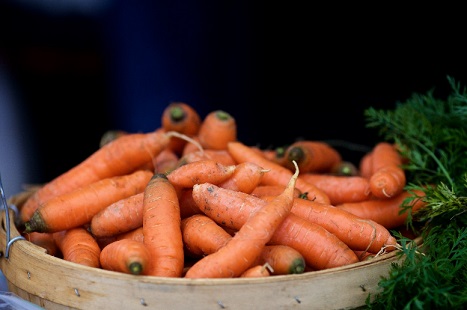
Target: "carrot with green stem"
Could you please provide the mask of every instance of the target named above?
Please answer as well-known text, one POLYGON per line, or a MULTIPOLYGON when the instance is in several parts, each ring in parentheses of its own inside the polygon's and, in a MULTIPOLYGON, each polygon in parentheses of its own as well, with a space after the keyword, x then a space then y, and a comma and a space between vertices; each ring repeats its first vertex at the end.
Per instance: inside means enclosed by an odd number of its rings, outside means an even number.
POLYGON ((150 254, 144 243, 129 239, 122 239, 113 242, 104 247, 101 252, 99 258, 101 267, 106 270, 119 272, 136 275, 144 274, 149 263, 150 259, 150 254))
POLYGON ((180 210, 177 192, 173 185, 170 183, 165 174, 155 174, 151 179, 144 190, 143 211, 143 227, 144 243, 147 247, 150 253, 151 258, 146 274, 154 276, 177 277, 181 277, 184 267, 184 252, 182 236, 180 227, 181 223, 180 210))
MULTIPOLYGON (((260 166, 269 171, 262 176, 262 184, 269 185, 281 185, 286 186, 288 181, 293 173, 287 168, 262 156, 251 147, 244 144, 238 141, 233 142, 229 142, 227 148, 230 153, 237 163, 248 162, 252 162, 260 166)), ((308 182, 304 180, 299 176, 296 181, 296 187, 304 194, 306 194, 308 199, 324 203, 330 203, 329 197, 324 192, 308 182)))
POLYGON ((255 259, 260 255, 263 249, 273 236, 276 230, 282 223, 290 213, 290 210, 292 206, 295 183, 299 173, 298 166, 295 171, 283 193, 270 202, 250 217, 247 221, 229 241, 226 245, 222 247, 217 251, 200 259, 185 273, 185 278, 217 278, 238 277, 250 267, 255 259))
POLYGON ((237 126, 235 118, 227 112, 222 110, 216 110, 211 112, 206 115, 202 122, 197 136, 201 145, 202 145, 204 149, 214 149, 221 150, 227 148, 227 143, 233 141, 237 141, 237 126))
POLYGON ((300 140, 291 144, 286 148, 284 157, 286 159, 284 163, 287 168, 291 169, 293 168, 292 161, 296 161, 302 173, 314 172, 317 173, 329 173, 333 167, 342 161, 342 158, 339 152, 328 144, 320 141, 300 140))
POLYGON ((101 250, 95 238, 83 227, 77 227, 71 229, 60 231, 53 233, 53 236, 58 248, 59 248, 64 260, 91 267, 100 268, 100 256, 101 250))
POLYGON ((146 170, 139 170, 128 175, 105 178, 67 193, 55 197, 42 204, 34 213, 29 221, 25 222, 25 233, 34 231, 43 232, 56 232, 84 225, 91 222, 94 215, 110 205, 124 198, 143 192, 153 173, 146 170))

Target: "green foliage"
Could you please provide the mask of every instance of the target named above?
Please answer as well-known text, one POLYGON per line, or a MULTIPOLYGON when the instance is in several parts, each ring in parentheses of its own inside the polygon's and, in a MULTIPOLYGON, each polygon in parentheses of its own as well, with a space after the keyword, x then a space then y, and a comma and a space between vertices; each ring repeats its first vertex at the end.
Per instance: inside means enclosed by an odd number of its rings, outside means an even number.
POLYGON ((383 291, 376 296, 368 296, 367 305, 369 309, 463 309, 467 304, 467 119, 467 98, 465 87, 462 91, 452 78, 448 77, 453 93, 445 100, 434 98, 432 90, 425 95, 415 94, 404 103, 397 103, 394 110, 387 111, 370 108, 365 111, 368 128, 377 128, 383 140, 395 143, 398 147, 402 156, 408 160, 404 167, 407 178, 406 190, 423 190, 425 197, 412 196, 404 201, 400 209, 410 211, 409 203, 414 199, 423 199, 426 206, 418 212, 409 216, 408 225, 418 224, 422 229, 423 246, 420 250, 414 245, 408 246, 410 241, 398 234, 398 241, 403 247, 402 253, 404 258, 400 264, 392 264, 388 276, 382 278, 379 284, 383 291), (377 297, 371 304, 371 297, 377 297))

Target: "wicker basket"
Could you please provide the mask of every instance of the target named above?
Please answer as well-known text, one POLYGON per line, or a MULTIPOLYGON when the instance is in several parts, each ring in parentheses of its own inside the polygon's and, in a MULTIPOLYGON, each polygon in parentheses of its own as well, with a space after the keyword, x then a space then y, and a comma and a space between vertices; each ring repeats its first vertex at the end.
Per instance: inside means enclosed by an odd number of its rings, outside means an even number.
MULTIPOLYGON (((9 217, 3 209, 1 213, 0 245, 1 249, 0 266, 7 280, 9 290, 24 299, 47 309, 224 309, 289 309, 293 308, 310 309, 350 309, 364 306, 369 293, 374 294, 379 291, 378 283, 382 276, 387 275, 391 263, 400 261, 396 251, 388 253, 374 259, 336 268, 294 275, 276 276, 264 278, 208 279, 192 279, 137 276, 93 268, 69 262, 45 253, 44 249, 22 239, 14 223, 14 213, 10 210, 9 217), (20 237, 8 244, 7 240, 11 240, 20 237), (6 222, 7 217, 10 223, 9 228, 6 222)), ((13 197, 12 203, 19 204, 28 196, 24 194, 13 197)))

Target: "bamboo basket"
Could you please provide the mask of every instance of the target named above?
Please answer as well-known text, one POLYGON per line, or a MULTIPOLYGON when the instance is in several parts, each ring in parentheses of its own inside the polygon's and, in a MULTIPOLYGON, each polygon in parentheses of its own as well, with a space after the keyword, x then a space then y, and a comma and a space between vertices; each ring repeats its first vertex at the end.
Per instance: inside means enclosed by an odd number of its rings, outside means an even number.
MULTIPOLYGON (((371 260, 340 267, 300 274, 262 278, 208 279, 192 279, 139 276, 126 274, 80 265, 46 254, 45 250, 22 238, 15 225, 13 209, 7 215, 3 209, 1 213, 0 242, 0 267, 6 278, 9 290, 22 298, 46 309, 215 309, 244 309, 248 308, 261 309, 352 309, 364 306, 369 294, 373 295, 379 292, 378 283, 382 277, 387 275, 391 264, 400 262, 401 256, 395 251, 380 256, 371 260)), ((22 193, 11 198, 9 204, 19 205, 25 201, 29 193, 22 193)), ((417 237, 416 242, 421 243, 417 237)))

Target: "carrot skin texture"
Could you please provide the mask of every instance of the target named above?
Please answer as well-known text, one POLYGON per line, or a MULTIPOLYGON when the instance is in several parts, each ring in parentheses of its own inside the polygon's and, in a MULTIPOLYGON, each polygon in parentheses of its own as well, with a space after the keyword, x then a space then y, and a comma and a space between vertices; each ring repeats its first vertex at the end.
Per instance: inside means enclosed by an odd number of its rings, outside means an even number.
POLYGON ((39 206, 53 197, 73 191, 81 187, 86 186, 102 179, 131 173, 143 165, 149 162, 163 149, 169 144, 169 137, 162 130, 157 130, 149 133, 137 133, 124 135, 111 142, 104 145, 79 164, 50 181, 40 188, 26 201, 21 210, 20 218, 24 222, 29 220, 34 212, 39 206))
POLYGON ((184 266, 184 253, 182 235, 180 227, 181 223, 179 203, 176 190, 164 174, 155 174, 149 182, 144 192, 143 209, 143 227, 144 243, 147 247, 150 253, 151 259, 145 274, 147 275, 171 277, 181 277, 184 266))
POLYGON ((55 232, 77 227, 91 222, 93 216, 106 207, 119 200, 144 191, 146 185, 154 173, 146 170, 139 170, 131 174, 122 176, 118 176, 100 180, 71 192, 57 196, 49 200, 37 209, 29 221, 25 223, 26 228, 25 232, 37 231, 40 232, 55 232))
POLYGON ((130 239, 123 239, 112 242, 103 248, 100 254, 100 264, 103 269, 136 275, 143 274, 150 260, 150 255, 148 250, 143 243, 130 239))
POLYGON ((226 166, 213 160, 200 160, 198 161, 192 162, 181 166, 169 173, 167 177, 171 184, 179 188, 190 188, 199 183, 209 182, 214 184, 218 184, 224 181, 234 173, 236 169, 236 165, 232 165, 226 166))
POLYGON ((100 263, 99 259, 101 250, 97 242, 91 234, 83 227, 79 227, 53 233, 54 239, 63 256, 63 259, 72 262, 91 267, 100 268, 100 263))
MULTIPOLYGON (((227 149, 237 163, 248 162, 252 162, 269 171, 262 176, 262 184, 269 185, 279 185, 286 186, 288 181, 293 174, 291 170, 279 164, 268 159, 260 154, 252 147, 250 147, 238 141, 228 142, 227 149)), ((324 203, 330 203, 330 199, 324 192, 308 182, 304 181, 299 174, 296 183, 296 187, 303 193, 307 193, 307 197, 311 200, 315 200, 324 203)))

